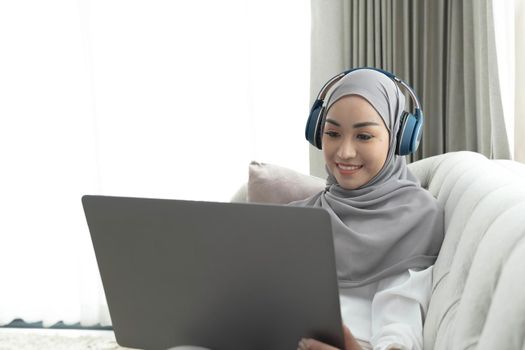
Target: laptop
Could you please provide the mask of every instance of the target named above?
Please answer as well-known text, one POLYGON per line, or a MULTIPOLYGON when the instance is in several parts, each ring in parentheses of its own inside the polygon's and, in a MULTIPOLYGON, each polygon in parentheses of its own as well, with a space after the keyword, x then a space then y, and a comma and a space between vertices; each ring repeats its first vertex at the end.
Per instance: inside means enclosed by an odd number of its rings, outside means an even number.
POLYGON ((117 342, 121 346, 149 350, 164 350, 178 346, 189 345, 215 350, 295 350, 301 338, 314 338, 339 348, 344 348, 343 336, 330 216, 324 209, 247 203, 229 203, 85 195, 82 202, 97 260, 117 342))

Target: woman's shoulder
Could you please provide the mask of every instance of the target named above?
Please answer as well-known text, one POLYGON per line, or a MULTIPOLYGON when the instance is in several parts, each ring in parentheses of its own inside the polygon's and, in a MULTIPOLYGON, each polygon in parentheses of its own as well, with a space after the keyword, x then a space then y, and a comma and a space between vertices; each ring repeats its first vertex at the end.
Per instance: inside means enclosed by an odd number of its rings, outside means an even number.
POLYGON ((414 184, 408 184, 408 185, 399 189, 400 193, 391 195, 396 197, 395 202, 400 205, 409 204, 416 204, 411 207, 417 208, 420 212, 434 212, 439 215, 443 212, 443 207, 430 191, 418 185, 414 184))
POLYGON ((320 203, 320 198, 325 191, 323 190, 319 192, 318 192, 303 199, 293 201, 287 204, 289 206, 303 207, 316 206, 320 203))

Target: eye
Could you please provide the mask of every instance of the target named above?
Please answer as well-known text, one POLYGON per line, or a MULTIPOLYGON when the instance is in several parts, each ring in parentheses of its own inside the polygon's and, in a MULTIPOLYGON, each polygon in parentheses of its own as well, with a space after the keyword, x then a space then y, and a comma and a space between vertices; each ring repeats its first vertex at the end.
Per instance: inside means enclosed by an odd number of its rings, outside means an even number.
POLYGON ((368 134, 359 134, 358 133, 357 138, 361 140, 366 141, 367 141, 374 137, 373 136, 368 134))
POLYGON ((325 134, 329 136, 331 138, 335 138, 339 136, 339 133, 335 131, 326 131, 325 134))

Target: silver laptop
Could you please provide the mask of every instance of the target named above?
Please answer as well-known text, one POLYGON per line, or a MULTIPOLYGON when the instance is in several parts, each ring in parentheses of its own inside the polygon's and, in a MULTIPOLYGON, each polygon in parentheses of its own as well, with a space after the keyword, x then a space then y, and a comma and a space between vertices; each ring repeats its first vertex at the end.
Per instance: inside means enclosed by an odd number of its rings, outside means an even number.
POLYGON ((163 350, 182 345, 191 345, 216 350, 295 350, 301 337, 311 337, 343 349, 343 337, 330 217, 326 210, 275 205, 224 203, 85 195, 81 198, 96 255, 117 342, 122 346, 150 350, 163 350))

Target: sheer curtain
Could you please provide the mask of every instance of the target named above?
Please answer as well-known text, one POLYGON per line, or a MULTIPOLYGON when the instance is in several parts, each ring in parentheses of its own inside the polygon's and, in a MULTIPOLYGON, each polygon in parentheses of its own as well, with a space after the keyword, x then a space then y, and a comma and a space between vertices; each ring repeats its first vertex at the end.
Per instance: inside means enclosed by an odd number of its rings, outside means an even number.
POLYGON ((494 18, 498 64, 505 119, 509 137, 510 149, 513 159, 520 161, 525 164, 525 68, 522 64, 517 63, 525 61, 525 19, 525 0, 510 0, 506 1, 493 1, 494 13, 494 18))
POLYGON ((46 327, 57 322, 108 325, 110 321, 80 200, 83 194, 98 194, 227 201, 247 176, 247 165, 251 159, 281 164, 305 173, 308 169, 308 149, 304 137, 304 126, 309 108, 309 74, 310 14, 309 3, 300 0, 255 2, 247 0, 202 1, 56 0, 44 1, 0 2, 0 146, 2 150, 2 169, 0 177, 0 326, 18 318, 31 322, 42 321, 46 327))

